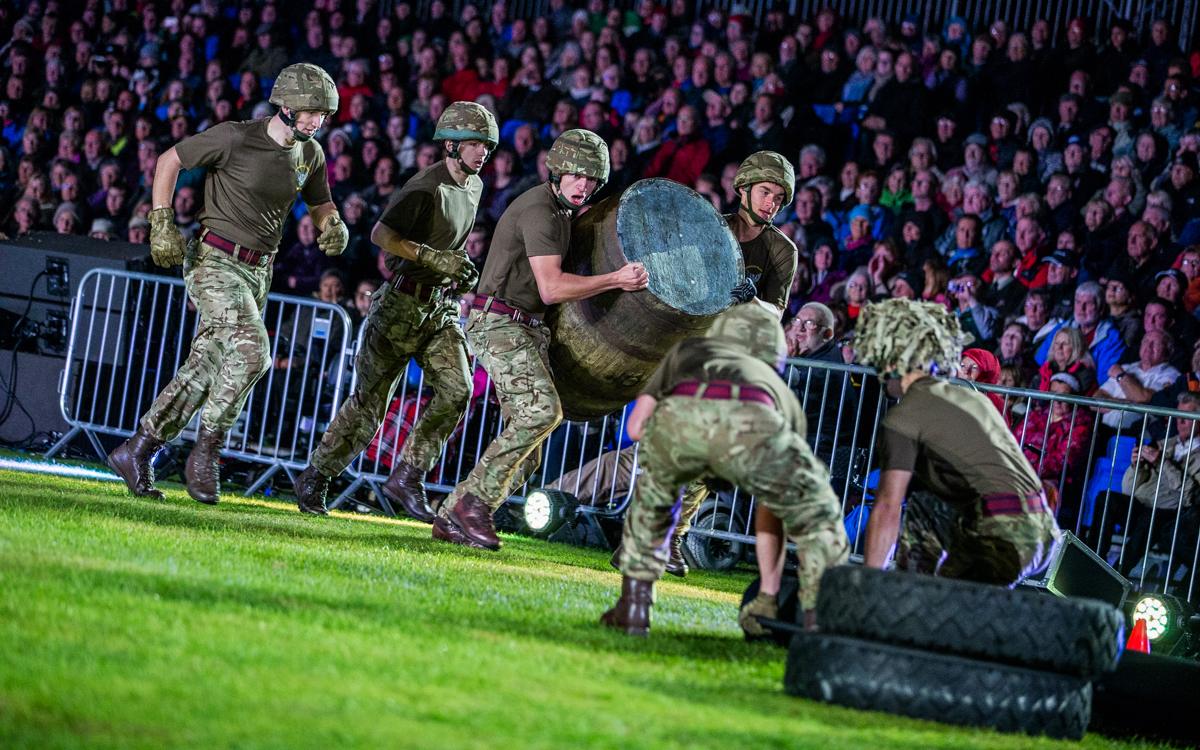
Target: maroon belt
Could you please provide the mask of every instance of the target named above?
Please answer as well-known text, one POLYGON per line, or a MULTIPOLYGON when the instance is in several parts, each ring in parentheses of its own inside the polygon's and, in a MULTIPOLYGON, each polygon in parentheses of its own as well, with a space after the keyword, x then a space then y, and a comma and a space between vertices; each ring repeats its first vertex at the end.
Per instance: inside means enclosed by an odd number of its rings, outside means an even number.
POLYGON ((441 286, 420 283, 402 275, 398 275, 393 278, 391 282, 392 287, 398 291, 412 296, 422 303, 427 303, 436 296, 440 296, 442 290, 441 286))
POLYGON ((695 396, 702 399, 715 400, 734 400, 759 403, 775 408, 775 400, 769 392, 757 387, 736 384, 728 381, 713 381, 709 382, 691 381, 686 381, 679 384, 672 389, 670 395, 695 396))
POLYGON ((995 516, 1020 515, 1039 512, 1051 512, 1043 490, 1025 496, 1021 496, 1016 494, 1002 493, 989 494, 982 497, 983 504, 982 515, 990 517, 995 516))
POLYGON ((208 228, 204 228, 200 236, 201 241, 224 252, 233 256, 243 263, 250 265, 258 265, 264 256, 269 254, 251 249, 217 235, 208 228))
POLYGON ((472 309, 508 317, 518 323, 538 327, 544 325, 542 319, 506 304, 493 296, 477 296, 472 303, 472 309))

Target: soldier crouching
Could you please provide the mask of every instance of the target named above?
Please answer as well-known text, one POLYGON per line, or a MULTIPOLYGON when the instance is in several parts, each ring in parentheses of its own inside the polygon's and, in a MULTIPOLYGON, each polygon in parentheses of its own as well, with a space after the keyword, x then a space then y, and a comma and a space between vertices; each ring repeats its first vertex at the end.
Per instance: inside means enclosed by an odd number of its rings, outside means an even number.
POLYGON ((637 402, 629 423, 630 436, 641 440, 640 461, 643 470, 625 518, 620 567, 623 574, 622 593, 615 606, 603 614, 601 623, 637 636, 649 633, 654 582, 661 577, 670 558, 670 540, 680 512, 680 488, 702 476, 718 476, 753 494, 780 518, 797 548, 800 605, 804 608, 806 627, 815 627, 815 606, 820 578, 826 568, 845 562, 849 552, 838 501, 830 485, 826 468, 814 457, 805 440, 804 410, 777 373, 787 350, 783 332, 774 312, 757 303, 733 307, 717 317, 706 338, 685 339, 669 351, 637 402))

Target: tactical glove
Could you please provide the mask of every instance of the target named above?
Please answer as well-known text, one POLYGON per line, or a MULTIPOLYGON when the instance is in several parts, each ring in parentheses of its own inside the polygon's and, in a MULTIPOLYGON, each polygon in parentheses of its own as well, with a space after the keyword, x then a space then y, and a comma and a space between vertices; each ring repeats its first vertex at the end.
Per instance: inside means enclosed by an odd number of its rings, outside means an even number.
POLYGON ((429 269, 439 273, 448 278, 457 281, 464 272, 464 267, 472 265, 465 253, 448 250, 441 250, 425 245, 421 245, 418 250, 416 256, 417 261, 429 269))
POLYGON ((747 277, 730 291, 734 302, 739 304, 751 302, 757 295, 757 288, 755 283, 751 278, 747 277))
POLYGON ((337 256, 343 253, 348 244, 349 232, 347 227, 338 214, 334 213, 326 222, 326 226, 317 239, 317 243, 321 250, 328 256, 337 256))
POLYGON ((738 623, 745 632, 752 636, 765 636, 767 632, 758 621, 756 617, 761 616, 776 620, 778 616, 778 609, 777 596, 773 594, 766 594, 759 592, 756 597, 741 608, 738 617, 738 623))
POLYGON ((460 294, 472 291, 480 279, 478 268, 472 263, 468 262, 464 267, 462 272, 454 281, 454 290, 460 294))
POLYGON ((152 259, 156 265, 166 268, 172 267, 183 263, 185 255, 185 243, 182 235, 175 223, 173 208, 164 206, 150 211, 148 217, 151 226, 150 233, 150 240, 152 259))

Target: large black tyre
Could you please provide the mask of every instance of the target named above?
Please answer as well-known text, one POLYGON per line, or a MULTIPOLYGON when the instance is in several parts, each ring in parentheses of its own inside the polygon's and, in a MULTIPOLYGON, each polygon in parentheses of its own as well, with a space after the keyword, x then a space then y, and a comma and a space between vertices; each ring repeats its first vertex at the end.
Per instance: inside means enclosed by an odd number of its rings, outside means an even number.
POLYGON ((840 636, 801 633, 792 639, 785 677, 785 690, 790 694, 863 710, 874 710, 952 724, 993 728, 999 731, 1075 739, 1084 735, 1091 716, 1092 689, 1090 681, 1070 676, 921 651, 840 636))
POLYGON ((1045 594, 901 572, 886 572, 860 567, 842 566, 828 570, 822 579, 817 608, 817 620, 823 631, 905 646, 1052 671, 1089 679, 1115 668, 1124 632, 1125 618, 1116 608, 1096 600, 1064 599, 1045 594))
POLYGON ((733 569, 745 557, 745 546, 742 542, 705 534, 706 530, 723 530, 730 527, 737 528, 727 509, 716 508, 707 514, 703 511, 697 514, 697 521, 684 539, 683 552, 688 565, 699 569, 723 572, 733 569))

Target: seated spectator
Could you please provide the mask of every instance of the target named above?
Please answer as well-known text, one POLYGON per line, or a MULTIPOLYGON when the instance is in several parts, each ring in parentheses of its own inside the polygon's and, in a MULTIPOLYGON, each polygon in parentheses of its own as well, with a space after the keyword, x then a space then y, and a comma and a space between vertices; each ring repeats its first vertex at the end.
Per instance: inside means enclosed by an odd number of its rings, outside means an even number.
POLYGON ((1015 320, 1005 326, 994 351, 1001 367, 1014 367, 1019 374, 1018 379, 1023 385, 1018 387, 1023 387, 1030 382, 1037 370, 1029 346, 1031 334, 1028 328, 1015 320))
MULTIPOLYGON (((1185 546, 1176 545, 1176 549, 1186 550, 1194 547, 1196 523, 1179 523, 1178 514, 1194 508, 1200 491, 1200 427, 1195 419, 1175 418, 1175 433, 1152 445, 1142 445, 1134 447, 1130 465, 1122 478, 1122 491, 1134 499, 1129 526, 1125 534, 1125 543, 1116 566, 1122 574, 1128 576, 1142 559, 1150 542, 1168 539, 1177 527, 1193 540, 1185 546)), ((1200 412, 1200 395, 1184 391, 1177 396, 1176 408, 1188 412, 1200 412)), ((1192 562, 1185 553, 1175 558, 1191 566, 1192 562)), ((1110 539, 1111 533, 1101 538, 1110 539)))
MULTIPOLYGON (((997 384, 1000 373, 1000 364, 998 359, 989 351, 979 348, 968 348, 963 351, 958 374, 964 380, 986 384, 997 384)), ((1004 398, 999 394, 991 392, 984 393, 1002 414, 1004 411, 1004 398)))
POLYGON ((1041 365, 1032 385, 1040 391, 1049 391, 1054 374, 1064 373, 1072 375, 1079 384, 1078 393, 1082 395, 1091 395, 1096 388, 1097 378, 1094 361, 1088 352, 1081 331, 1077 328, 1062 327, 1054 334, 1051 341, 1050 353, 1045 362, 1041 365))
POLYGON ((1143 328, 1142 314, 1136 307, 1133 293, 1129 286, 1129 277, 1123 270, 1113 269, 1107 275, 1107 282, 1105 286, 1105 300, 1111 318, 1121 334, 1122 342, 1128 351, 1137 347, 1143 328))
POLYGON ((865 268, 859 268, 850 274, 840 288, 834 291, 834 301, 845 313, 852 328, 864 306, 872 300, 874 287, 870 275, 865 268))
POLYGON ((848 213, 848 222, 849 230, 843 242, 840 258, 840 268, 845 271, 852 271, 860 266, 865 265, 869 260, 872 248, 876 239, 871 231, 871 220, 870 207, 865 205, 857 205, 848 213))
POLYGON ((283 293, 307 296, 316 292, 323 272, 329 267, 330 261, 317 244, 316 240, 317 236, 316 229, 310 216, 306 214, 297 224, 297 242, 284 252, 279 254, 274 263, 274 287, 283 293))
POLYGON ((808 294, 808 301, 831 304, 833 291, 846 279, 847 272, 835 267, 837 253, 832 237, 820 237, 812 250, 813 258, 813 268, 812 287, 808 294))
POLYGON ((993 244, 989 256, 988 267, 980 277, 985 283, 979 294, 982 303, 996 309, 1002 318, 1007 318, 1017 313, 1023 304, 1026 294, 1026 289, 1016 277, 1017 253, 1015 245, 1006 238, 993 244))
MULTIPOLYGON (((1026 415, 1013 420, 1011 429, 1031 465, 1044 481, 1059 488, 1059 496, 1075 499, 1086 469, 1087 456, 1096 419, 1095 414, 1088 408, 1073 405, 1061 400, 1033 400, 1026 415)), ((1081 385, 1077 378, 1065 371, 1052 376, 1049 389, 1052 394, 1076 396, 1081 394, 1081 385)))
MULTIPOLYGON (((1073 314, 1071 318, 1055 328, 1055 332, 1063 327, 1078 328, 1087 344, 1098 373, 1106 373, 1123 358, 1125 351, 1120 332, 1112 322, 1103 316, 1102 297, 1103 293, 1099 284, 1090 280, 1079 285, 1074 296, 1073 314)), ((1044 364, 1048 358, 1051 339, 1048 335, 1039 348, 1036 357, 1039 364, 1044 364)))
MULTIPOLYGON (((1124 365, 1112 364, 1107 372, 1108 377, 1095 394, 1095 398, 1138 404, 1147 404, 1155 393, 1172 384, 1180 376, 1180 372, 1168 363, 1174 352, 1174 343, 1169 334, 1161 331, 1153 331, 1144 335, 1141 342, 1138 361, 1124 365)), ((1101 409, 1102 421, 1111 428, 1127 429, 1141 421, 1141 414, 1113 409, 1101 409)))
POLYGON ((965 334, 971 337, 971 342, 980 347, 987 347, 992 345, 1001 318, 996 309, 985 305, 977 298, 981 283, 978 276, 974 273, 968 271, 956 275, 950 282, 948 288, 955 302, 953 309, 965 334))
POLYGON ((648 165, 643 175, 645 177, 665 177, 692 188, 710 159, 711 152, 709 144, 698 132, 698 113, 694 107, 684 106, 679 111, 676 121, 676 134, 662 145, 648 165))

